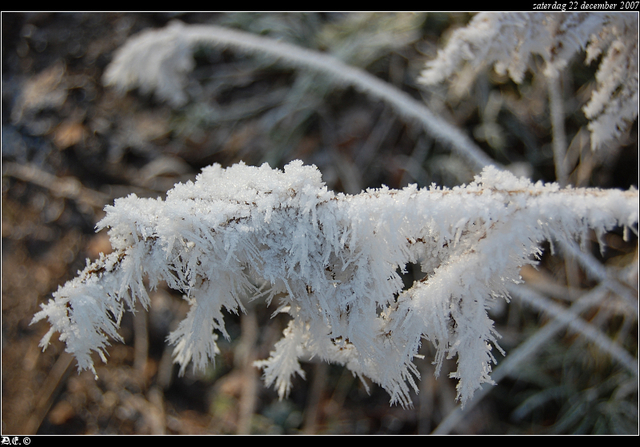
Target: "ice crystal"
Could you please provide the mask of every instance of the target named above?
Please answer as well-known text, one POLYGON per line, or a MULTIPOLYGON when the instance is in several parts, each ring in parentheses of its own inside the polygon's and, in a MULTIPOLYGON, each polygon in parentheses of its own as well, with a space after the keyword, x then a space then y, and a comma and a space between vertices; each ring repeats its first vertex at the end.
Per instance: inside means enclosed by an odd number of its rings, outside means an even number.
POLYGON ((434 362, 438 372, 445 358, 457 358, 458 397, 464 404, 483 383, 491 383, 490 374, 499 337, 487 312, 496 299, 507 298, 506 287, 520 280, 519 268, 536 262, 541 240, 581 237, 591 228, 599 234, 618 226, 636 228, 638 195, 636 190, 561 189, 555 184, 534 183, 489 166, 470 184, 452 188, 370 189, 354 196, 328 191, 317 169, 294 160, 281 171, 268 166, 252 167, 240 163, 225 169, 218 164, 204 169, 195 181, 176 185, 163 200, 130 196, 116 200, 96 228, 108 230, 114 252, 91 263, 74 279, 63 285, 35 316, 33 322, 47 319, 52 327, 40 343, 45 348, 56 331, 78 361, 78 368, 95 371, 91 353, 98 352, 104 361, 110 338, 120 340, 118 329, 124 311, 133 309, 136 299, 149 306, 144 278, 153 289, 161 280, 184 294, 191 307, 185 319, 169 337, 182 373, 189 364, 202 369, 218 354, 217 336, 227 337, 223 311, 242 312, 247 300, 262 300, 290 317, 290 322, 269 358, 256 363, 264 372, 265 383, 275 385, 281 397, 288 395, 293 375, 304 375, 299 360, 314 357, 343 365, 359 376, 369 378, 387 390, 393 401, 409 407, 419 374, 414 362, 423 339, 432 343, 437 351, 434 362), (405 290, 401 276, 408 263, 420 264, 424 277, 405 290))
POLYGON ((638 102, 638 14, 633 12, 601 13, 570 12, 560 13, 478 13, 467 26, 454 31, 445 48, 439 50, 436 58, 428 62, 418 81, 428 85, 441 82, 453 76, 468 64, 476 70, 492 65, 498 74, 507 75, 516 83, 521 83, 534 55, 541 57, 544 62, 544 74, 549 77, 556 77, 578 53, 585 50, 587 55, 585 63, 590 64, 602 55, 596 76, 596 87, 589 102, 584 108, 585 115, 590 120, 589 129, 592 134, 592 149, 600 148, 619 136, 637 116, 638 102))

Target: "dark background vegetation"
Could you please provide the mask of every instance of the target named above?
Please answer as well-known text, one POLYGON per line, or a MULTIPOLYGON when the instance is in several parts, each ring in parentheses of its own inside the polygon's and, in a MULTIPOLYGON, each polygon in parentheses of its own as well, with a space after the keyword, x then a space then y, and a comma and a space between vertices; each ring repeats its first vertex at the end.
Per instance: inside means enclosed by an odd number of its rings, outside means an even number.
MULTIPOLYGON (((422 90, 414 83, 425 61, 433 57, 452 27, 465 25, 471 14, 422 14, 404 18, 414 37, 400 33, 372 47, 368 35, 382 35, 398 23, 385 13, 354 24, 347 14, 252 14, 3 13, 2 212, 2 434, 220 434, 245 433, 428 434, 456 407, 454 383, 445 373, 435 380, 428 350, 419 367, 423 376, 413 410, 390 406, 387 393, 370 383, 370 392, 344 368, 316 363, 305 364, 306 380, 297 380, 289 400, 279 401, 273 389, 265 389, 250 359, 267 357, 285 321, 270 320, 271 309, 256 307, 245 316, 230 315, 227 322, 233 340, 221 343, 222 354, 206 373, 178 376, 164 337, 185 315, 185 304, 179 295, 162 287, 152 294, 152 309, 124 320, 121 332, 127 343, 112 345, 107 365, 97 362, 98 380, 90 372, 76 373, 75 364, 56 337, 44 354, 38 346, 48 324, 29 325, 33 315, 57 287, 73 277, 86 261, 110 249, 107 236, 93 232, 106 204, 130 192, 149 197, 161 196, 176 182, 194 178, 202 167, 216 162, 228 166, 239 161, 280 167, 295 158, 318 165, 329 188, 350 193, 384 184, 396 189, 409 183, 455 185, 473 179, 469 169, 415 125, 398 118, 389 107, 349 89, 334 88, 319 78, 225 50, 199 49, 195 54, 197 65, 190 78, 191 101, 177 110, 137 91, 122 95, 102 85, 101 77, 115 50, 137 32, 177 19, 187 23, 214 23, 281 38, 302 46, 344 55, 345 62, 356 64, 415 96, 467 133, 494 159, 535 179, 554 180, 546 90, 539 77, 531 74, 520 86, 487 70, 462 96, 449 95, 445 89, 422 90)), ((518 374, 502 381, 457 425, 453 433, 637 433, 637 387, 623 394, 619 387, 625 372, 578 336, 562 333, 521 367, 518 374)), ((616 150, 602 156, 590 152, 581 107, 588 98, 595 69, 578 61, 564 80, 570 153, 576 160, 571 182, 577 186, 637 187, 637 123, 616 150)), ((495 318, 507 353, 541 327, 549 318, 516 303, 496 309, 495 318)), ((637 357, 637 318, 614 315, 605 322, 611 334, 624 334, 627 349, 637 357)), ((637 245, 611 233, 604 262, 627 263, 637 254, 637 245)), ((563 263, 546 255, 536 280, 567 284, 563 263)), ((589 280, 579 272, 577 288, 589 289, 589 280)))

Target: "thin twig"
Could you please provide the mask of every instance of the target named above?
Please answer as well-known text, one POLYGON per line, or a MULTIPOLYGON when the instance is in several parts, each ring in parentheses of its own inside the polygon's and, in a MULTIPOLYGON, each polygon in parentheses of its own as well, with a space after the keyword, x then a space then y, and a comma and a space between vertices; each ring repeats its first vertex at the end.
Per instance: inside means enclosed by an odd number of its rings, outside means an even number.
POLYGON ((547 77, 548 83, 550 110, 551 114, 552 132, 553 137, 552 142, 556 175, 556 179, 562 188, 568 184, 568 168, 566 165, 566 156, 567 140, 564 125, 564 108, 561 84, 560 74, 547 77))

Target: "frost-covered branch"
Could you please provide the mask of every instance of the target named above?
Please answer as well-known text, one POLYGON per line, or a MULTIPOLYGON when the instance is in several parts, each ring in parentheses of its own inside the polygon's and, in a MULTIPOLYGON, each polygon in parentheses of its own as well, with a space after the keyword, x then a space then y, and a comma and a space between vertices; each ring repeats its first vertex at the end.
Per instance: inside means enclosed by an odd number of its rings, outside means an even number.
POLYGON ((348 65, 330 55, 277 40, 240 31, 212 25, 186 25, 178 21, 173 21, 165 28, 143 32, 131 38, 116 54, 104 75, 104 83, 125 90, 139 88, 144 92, 154 92, 162 99, 176 106, 182 105, 188 100, 184 91, 186 75, 194 66, 192 51, 197 44, 218 47, 230 47, 241 52, 264 57, 269 57, 288 67, 321 73, 329 80, 340 86, 350 86, 392 106, 399 115, 420 123, 430 135, 449 147, 470 163, 472 169, 479 171, 486 165, 497 165, 461 131, 432 113, 425 105, 405 92, 359 68, 348 65))
POLYGON ((564 13, 478 13, 468 25, 455 31, 444 49, 439 50, 436 58, 428 63, 419 80, 428 86, 451 78, 468 63, 476 70, 492 65, 499 74, 508 75, 515 83, 521 83, 528 68, 532 55, 540 56, 544 62, 544 75, 555 79, 579 51, 586 50, 587 57, 585 63, 589 64, 602 56, 596 75, 597 85, 588 104, 584 108, 592 136, 592 149, 600 148, 616 138, 637 118, 638 104, 638 15, 634 12, 598 13, 570 12, 564 13))
MULTIPOLYGON (((543 312, 552 319, 516 348, 496 367, 492 374, 493 381, 498 382, 512 374, 517 372, 519 366, 526 361, 530 361, 537 351, 543 349, 559 331, 566 329, 577 333, 594 342, 594 344, 608 354, 632 374, 637 377, 638 373, 637 360, 633 358, 621 347, 614 343, 598 330, 580 318, 580 314, 591 307, 602 304, 607 298, 607 287, 601 284, 579 298, 569 308, 563 308, 554 303, 525 285, 521 284, 508 286, 510 295, 515 299, 524 303, 528 306, 543 312)), ((478 404, 489 392, 489 388, 485 388, 476 393, 470 404, 463 408, 457 408, 450 412, 433 432, 433 434, 447 434, 459 423, 460 419, 478 404)), ((638 309, 632 309, 636 314, 638 309)))
POLYGON ((413 361, 423 339, 435 345, 437 371, 446 358, 457 358, 458 397, 464 404, 483 383, 492 383, 490 375, 499 337, 487 312, 495 300, 507 296, 507 286, 520 281, 519 267, 536 263, 540 241, 553 238, 580 239, 593 229, 598 235, 619 226, 637 229, 638 190, 562 189, 556 184, 535 184, 488 166, 471 184, 450 189, 433 187, 418 189, 414 184, 401 190, 371 189, 354 196, 328 191, 317 168, 294 161, 282 171, 240 164, 224 169, 218 164, 205 169, 193 183, 179 184, 162 199, 142 199, 132 195, 115 201, 97 229, 108 229, 114 251, 87 266, 77 277, 59 289, 32 321, 48 320, 52 327, 40 343, 44 348, 56 331, 78 360, 78 368, 95 371, 91 352, 98 352, 105 361, 109 338, 120 339, 117 332, 123 313, 139 300, 148 307, 145 277, 153 289, 161 280, 182 293, 191 306, 187 316, 169 337, 182 372, 191 362, 195 368, 204 368, 218 354, 217 335, 226 336, 223 310, 241 313, 246 299, 261 299, 292 319, 268 359, 257 362, 267 384, 274 384, 282 398, 288 394, 294 374, 303 375, 299 360, 314 357, 344 365, 356 375, 370 378, 390 393, 391 401, 411 406, 410 394, 419 375, 413 361), (409 263, 420 264, 424 277, 404 291, 401 274, 409 263))

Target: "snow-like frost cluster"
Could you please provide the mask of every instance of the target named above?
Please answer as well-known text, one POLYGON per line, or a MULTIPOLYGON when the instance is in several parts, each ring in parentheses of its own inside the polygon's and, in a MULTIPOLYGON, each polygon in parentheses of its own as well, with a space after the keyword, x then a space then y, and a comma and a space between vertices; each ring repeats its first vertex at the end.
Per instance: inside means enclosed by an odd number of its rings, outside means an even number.
POLYGON ((48 320, 52 326, 40 344, 45 348, 56 331, 77 359, 79 369, 95 370, 91 355, 95 350, 104 360, 110 337, 119 341, 118 328, 124 311, 133 309, 135 299, 149 307, 145 277, 153 289, 161 280, 182 293, 191 306, 188 314, 168 339, 175 347, 174 356, 182 371, 190 364, 202 369, 217 356, 217 334, 226 336, 223 311, 240 312, 247 299, 262 299, 292 318, 268 359, 257 362, 268 385, 275 385, 281 397, 287 396, 294 374, 304 375, 299 362, 312 356, 344 365, 358 376, 370 378, 389 392, 392 401, 408 407, 419 373, 413 362, 424 339, 437 348, 435 363, 439 369, 444 359, 457 357, 458 398, 465 403, 483 383, 491 383, 492 347, 499 349, 492 321, 487 313, 495 299, 506 296, 506 286, 519 281, 519 267, 536 262, 540 240, 579 236, 594 228, 599 234, 617 226, 636 227, 638 191, 606 191, 595 189, 561 189, 556 185, 535 184, 489 166, 471 184, 450 189, 407 187, 401 190, 371 189, 352 196, 328 191, 317 168, 293 161, 283 171, 237 164, 225 169, 216 164, 203 170, 194 182, 176 185, 164 200, 138 198, 133 194, 110 205, 97 229, 108 229, 114 251, 87 266, 77 277, 60 288, 32 321, 48 320), (405 291, 400 274, 410 262, 419 264, 425 276, 405 291))
POLYGON ((475 15, 468 25, 453 32, 446 46, 438 51, 437 57, 428 62, 418 81, 427 85, 436 84, 461 73, 466 64, 476 71, 486 66, 493 66, 498 74, 509 76, 515 83, 521 83, 534 55, 541 57, 544 62, 544 74, 548 77, 556 77, 580 51, 586 51, 586 64, 590 64, 601 57, 596 77, 596 87, 584 109, 592 136, 592 149, 600 148, 621 135, 637 117, 638 105, 638 14, 633 12, 597 13, 574 12, 560 13, 496 13, 486 12, 475 15))

